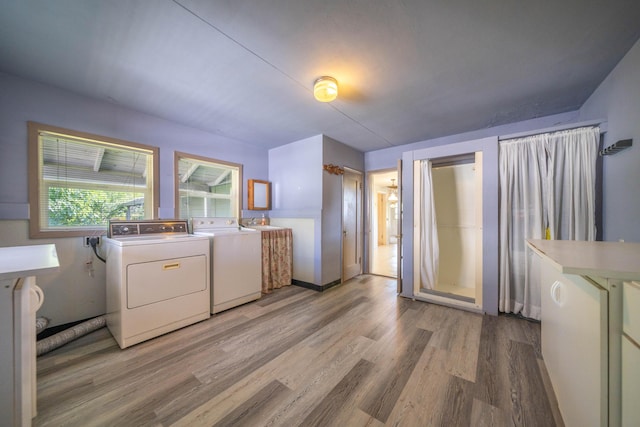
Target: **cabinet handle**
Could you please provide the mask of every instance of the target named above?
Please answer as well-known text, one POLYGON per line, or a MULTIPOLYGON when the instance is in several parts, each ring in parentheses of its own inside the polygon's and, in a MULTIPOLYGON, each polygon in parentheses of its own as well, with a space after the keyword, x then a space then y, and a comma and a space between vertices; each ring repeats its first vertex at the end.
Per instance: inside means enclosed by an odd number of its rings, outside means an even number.
POLYGON ((35 296, 35 297, 36 298, 31 300, 31 308, 34 313, 38 310, 40 309, 44 302, 44 294, 41 288, 36 285, 34 283, 30 289, 31 294, 35 296))
POLYGON ((555 281, 552 285, 550 290, 550 294, 551 298, 557 305, 561 306, 563 305, 562 300, 562 293, 561 286, 562 288, 562 283, 558 281, 555 281))
POLYGON ((163 265, 162 269, 165 270, 171 270, 180 268, 180 264, 178 261, 177 263, 167 264, 163 265))

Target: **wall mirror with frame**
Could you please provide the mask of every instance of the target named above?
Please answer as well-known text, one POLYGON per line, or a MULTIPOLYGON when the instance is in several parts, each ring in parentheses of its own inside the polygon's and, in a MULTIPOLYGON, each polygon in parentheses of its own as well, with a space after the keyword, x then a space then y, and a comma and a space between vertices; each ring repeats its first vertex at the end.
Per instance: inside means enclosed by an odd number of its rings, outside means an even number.
POLYGON ((248 210, 269 210, 271 206, 270 201, 270 184, 268 181, 252 179, 248 179, 248 210))

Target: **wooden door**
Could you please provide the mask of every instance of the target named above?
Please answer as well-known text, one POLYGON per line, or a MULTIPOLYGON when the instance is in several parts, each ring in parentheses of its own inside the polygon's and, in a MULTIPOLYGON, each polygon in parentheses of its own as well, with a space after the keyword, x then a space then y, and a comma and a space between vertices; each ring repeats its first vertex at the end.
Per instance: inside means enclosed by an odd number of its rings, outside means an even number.
POLYGON ((378 193, 377 196, 377 245, 379 246, 387 244, 388 237, 387 236, 387 196, 382 193, 378 193))
POLYGON ((343 282, 361 273, 362 271, 362 244, 361 240, 362 230, 362 177, 360 173, 353 171, 345 170, 343 177, 343 274, 343 282))

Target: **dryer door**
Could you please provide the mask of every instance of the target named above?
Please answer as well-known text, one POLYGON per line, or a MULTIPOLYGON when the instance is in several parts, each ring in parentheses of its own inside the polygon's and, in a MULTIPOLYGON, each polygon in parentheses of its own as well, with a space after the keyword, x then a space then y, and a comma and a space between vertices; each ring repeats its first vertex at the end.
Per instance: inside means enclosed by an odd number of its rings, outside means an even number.
POLYGON ((130 309, 201 291, 206 290, 208 264, 206 255, 197 255, 188 257, 168 259, 150 262, 131 264, 127 266, 127 308, 130 309))

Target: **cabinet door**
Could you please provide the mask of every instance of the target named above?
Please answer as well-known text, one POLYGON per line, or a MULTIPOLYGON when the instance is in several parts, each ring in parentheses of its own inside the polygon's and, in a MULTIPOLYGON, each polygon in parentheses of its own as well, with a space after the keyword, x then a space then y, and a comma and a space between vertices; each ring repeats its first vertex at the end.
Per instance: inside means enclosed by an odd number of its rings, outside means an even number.
POLYGON ((640 384, 640 348, 638 344, 640 341, 640 283, 636 282, 625 282, 623 286, 623 325, 622 352, 622 427, 628 427, 640 425, 640 384))
POLYGON ((15 401, 14 414, 17 421, 16 425, 31 425, 31 419, 35 414, 35 407, 32 400, 35 396, 33 389, 35 382, 33 366, 35 362, 35 315, 31 309, 31 287, 35 285, 35 276, 29 276, 18 280, 13 292, 14 314, 13 322, 14 352, 14 397, 15 401))
POLYGON ((541 335, 543 356, 558 402, 566 426, 595 426, 608 425, 608 402, 607 398, 608 380, 608 335, 607 331, 608 297, 607 292, 593 282, 579 276, 562 274, 545 260, 541 264, 541 335))
POLYGON ((637 346, 626 337, 623 337, 622 342, 622 427, 634 427, 640 425, 640 347, 637 346))
POLYGON ((634 282, 624 282, 623 287, 623 331, 633 340, 638 343, 640 343, 640 282, 634 282))

